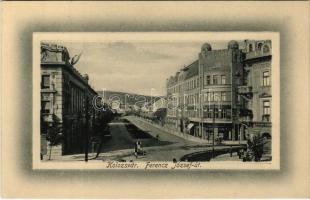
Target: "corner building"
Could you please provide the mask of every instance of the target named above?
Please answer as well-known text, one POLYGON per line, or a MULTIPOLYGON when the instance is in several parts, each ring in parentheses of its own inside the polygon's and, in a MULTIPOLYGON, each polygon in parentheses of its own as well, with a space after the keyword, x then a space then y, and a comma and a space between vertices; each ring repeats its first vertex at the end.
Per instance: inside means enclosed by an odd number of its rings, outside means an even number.
POLYGON ((226 140, 238 140, 244 136, 239 135, 240 126, 238 120, 238 110, 241 105, 238 99, 237 90, 239 85, 242 84, 243 77, 242 62, 243 54, 236 41, 230 41, 226 49, 216 50, 212 50, 211 45, 207 43, 203 44, 197 60, 191 64, 183 68, 167 80, 167 96, 168 100, 167 111, 167 125, 181 132, 189 134, 206 140, 210 140, 214 137, 222 137, 226 140))
POLYGON ((62 135, 63 139, 60 145, 52 148, 52 155, 56 156, 74 153, 80 153, 84 151, 85 132, 92 133, 93 129, 94 121, 96 117, 96 112, 91 104, 92 99, 97 94, 88 83, 89 76, 87 75, 82 76, 74 67, 70 62, 70 57, 66 47, 54 44, 41 43, 41 117, 41 152, 43 155, 47 153, 48 145, 47 146, 46 136, 48 132, 56 129, 58 133, 62 135), (86 112, 88 112, 88 126, 86 126, 86 112))
POLYGON ((200 106, 199 113, 200 119, 194 119, 192 120, 200 123, 201 131, 200 133, 202 138, 210 140, 213 136, 213 132, 215 137, 221 137, 225 140, 238 140, 244 138, 240 135, 240 127, 238 121, 238 110, 240 106, 240 102, 238 101, 237 88, 241 84, 243 75, 242 64, 242 52, 239 48, 239 44, 235 41, 230 41, 227 46, 227 49, 216 50, 212 50, 211 45, 207 43, 202 46, 201 52, 199 55, 199 75, 201 86, 200 85, 201 91, 200 106))
POLYGON ((243 61, 244 65, 244 86, 239 86, 239 93, 242 99, 244 106, 244 110, 240 114, 240 120, 244 126, 244 131, 248 134, 250 133, 268 138, 271 138, 272 135, 271 130, 271 124, 272 92, 271 87, 272 81, 271 66, 272 56, 271 52, 272 48, 271 40, 245 40, 245 56, 243 61))

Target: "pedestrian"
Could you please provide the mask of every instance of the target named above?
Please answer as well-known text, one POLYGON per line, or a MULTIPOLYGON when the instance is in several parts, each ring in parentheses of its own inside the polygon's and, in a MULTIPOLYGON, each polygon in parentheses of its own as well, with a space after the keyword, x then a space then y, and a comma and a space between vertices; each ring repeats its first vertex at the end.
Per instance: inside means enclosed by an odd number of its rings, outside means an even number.
POLYGON ((140 141, 136 141, 134 150, 134 154, 137 159, 138 156, 138 142, 140 141))
POLYGON ((137 148, 138 154, 142 154, 142 152, 141 141, 138 141, 137 144, 137 148))

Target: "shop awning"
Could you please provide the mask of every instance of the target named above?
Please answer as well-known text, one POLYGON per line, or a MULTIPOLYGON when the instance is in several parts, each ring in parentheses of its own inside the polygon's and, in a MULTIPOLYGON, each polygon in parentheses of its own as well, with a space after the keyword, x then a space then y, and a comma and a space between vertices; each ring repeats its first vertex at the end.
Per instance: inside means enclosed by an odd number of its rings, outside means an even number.
POLYGON ((187 129, 189 130, 195 125, 193 123, 189 123, 187 126, 187 129))

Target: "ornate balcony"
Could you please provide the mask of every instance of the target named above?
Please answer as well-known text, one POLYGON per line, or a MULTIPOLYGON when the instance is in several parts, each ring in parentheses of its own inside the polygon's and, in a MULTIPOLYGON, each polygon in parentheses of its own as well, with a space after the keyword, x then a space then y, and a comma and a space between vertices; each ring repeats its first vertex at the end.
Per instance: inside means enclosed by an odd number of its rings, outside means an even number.
POLYGON ((254 128, 259 127, 267 127, 271 128, 272 125, 271 122, 253 122, 253 126, 254 128))
POLYGON ((248 109, 247 109, 243 108, 245 109, 240 109, 239 112, 239 117, 248 117, 253 118, 253 114, 252 110, 248 109))
POLYGON ((238 92, 239 94, 243 94, 252 93, 252 87, 250 86, 238 86, 238 92))
POLYGON ((268 114, 264 114, 266 115, 262 115, 262 121, 265 122, 270 122, 270 115, 268 114))
POLYGON ((252 86, 238 86, 238 94, 246 98, 247 99, 251 99, 253 97, 252 86))
POLYGON ((252 51, 254 52, 250 52, 246 53, 245 59, 247 59, 245 60, 252 59, 262 57, 271 56, 271 52, 270 51, 266 52, 260 51, 252 51))
POLYGON ((252 118, 249 116, 241 116, 243 117, 239 117, 239 121, 242 122, 252 122, 252 118))
POLYGON ((54 121, 53 114, 47 113, 42 113, 43 120, 46 122, 53 122, 54 121))

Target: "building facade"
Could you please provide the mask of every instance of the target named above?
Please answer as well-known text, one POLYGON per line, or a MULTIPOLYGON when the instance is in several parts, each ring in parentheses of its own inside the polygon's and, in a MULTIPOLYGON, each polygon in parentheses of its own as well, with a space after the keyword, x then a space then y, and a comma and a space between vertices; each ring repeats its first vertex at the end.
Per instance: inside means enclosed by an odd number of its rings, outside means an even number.
POLYGON ((238 140, 243 138, 239 131, 240 127, 238 121, 237 114, 240 102, 238 101, 237 88, 242 82, 243 71, 242 68, 242 51, 239 47, 239 44, 235 41, 230 41, 227 46, 227 49, 213 50, 210 44, 207 43, 202 46, 201 52, 199 55, 199 73, 201 82, 200 115, 200 120, 196 120, 201 123, 201 137, 208 139, 212 138, 214 132, 214 137, 221 137, 225 140, 238 140))
POLYGON ((245 112, 241 113, 240 120, 244 125, 246 133, 251 133, 269 138, 271 137, 271 121, 272 95, 271 86, 272 82, 271 75, 271 64, 272 56, 271 52, 272 48, 271 41, 269 40, 245 40, 245 56, 243 61, 244 65, 244 86, 239 87, 239 92, 244 104, 245 112))
POLYGON ((271 41, 254 41, 244 40, 245 49, 239 47, 239 43, 235 41, 230 41, 227 45, 227 49, 213 50, 211 45, 207 43, 203 44, 197 60, 191 64, 182 68, 173 76, 167 79, 167 110, 166 125, 178 131, 190 134, 205 140, 209 140, 220 137, 226 140, 244 140, 249 132, 258 133, 270 133, 271 123, 271 41))
POLYGON ((174 75, 170 77, 167 81, 167 111, 166 124, 171 128, 173 128, 181 132, 187 132, 196 135, 197 131, 196 129, 190 130, 192 131, 186 129, 189 124, 189 118, 198 118, 198 111, 199 87, 199 81, 198 76, 199 74, 198 59, 191 64, 183 68, 174 75))
POLYGON ((70 58, 69 53, 65 47, 54 44, 50 44, 42 43, 41 46, 41 145, 41 153, 44 155, 49 147, 46 137, 53 131, 57 132, 61 136, 61 140, 60 144, 53 148, 53 155, 60 155, 83 152, 85 148, 86 133, 92 133, 93 129, 94 121, 96 117, 96 112, 92 105, 92 99, 97 94, 88 83, 89 77, 86 75, 82 76, 74 67, 70 62, 70 58))

